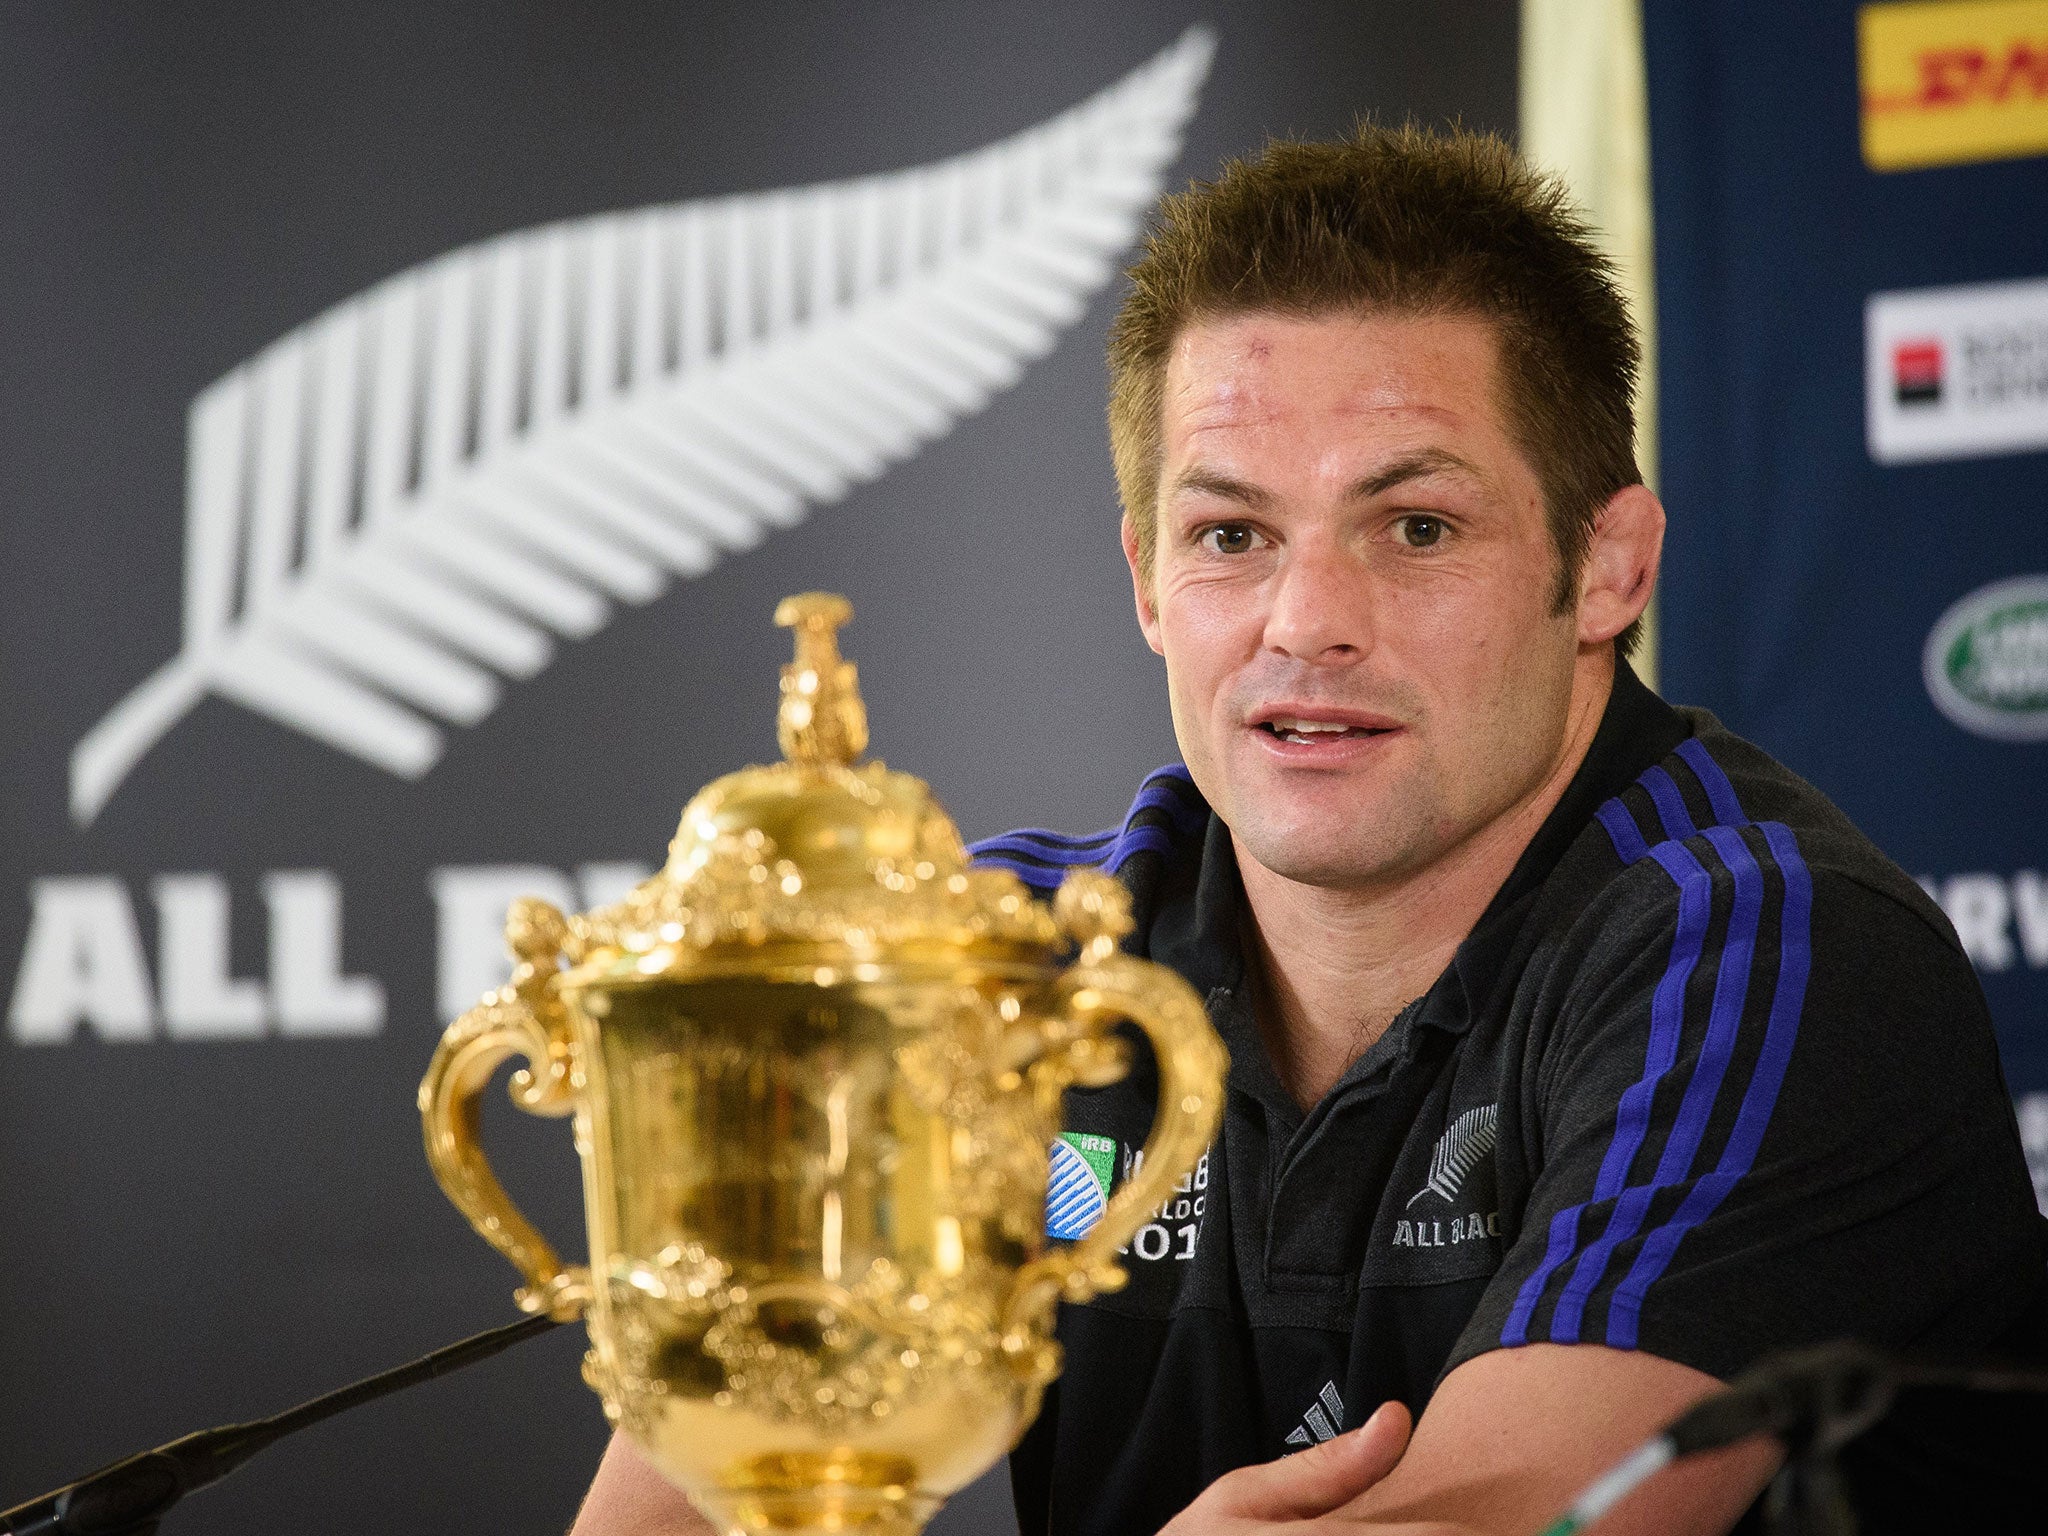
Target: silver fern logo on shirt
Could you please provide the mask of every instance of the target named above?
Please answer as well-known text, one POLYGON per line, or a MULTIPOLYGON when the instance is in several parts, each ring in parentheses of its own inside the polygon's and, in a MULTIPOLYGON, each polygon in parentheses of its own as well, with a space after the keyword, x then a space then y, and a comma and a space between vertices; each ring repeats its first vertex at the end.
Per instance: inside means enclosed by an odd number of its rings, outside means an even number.
POLYGON ((1498 1140, 1498 1103, 1473 1108, 1457 1116, 1433 1147, 1427 1179, 1405 1205, 1411 1211, 1426 1199, 1451 1208, 1448 1215, 1432 1215, 1430 1206, 1414 1218, 1397 1220, 1392 1239, 1393 1247, 1431 1248, 1454 1246, 1471 1240, 1498 1236, 1498 1211, 1475 1208, 1493 1203, 1492 1180, 1473 1177, 1489 1164, 1498 1140))
POLYGON ((218 695, 401 777, 420 777, 443 755, 446 728, 476 725, 512 683, 539 675, 560 645, 596 635, 618 603, 643 604, 906 460, 1017 380, 1107 283, 1176 154, 1214 45, 1199 27, 1118 83, 1060 117, 984 149, 926 167, 835 184, 654 207, 539 227, 465 247, 398 274, 291 331, 202 391, 188 413, 183 648, 88 731, 71 753, 71 813, 90 823, 138 762, 203 696, 218 695))
POLYGON ((1469 1176, 1495 1149, 1498 1133, 1498 1104, 1490 1104, 1464 1112, 1454 1120, 1433 1148, 1429 1175, 1424 1185, 1407 1203, 1410 1208, 1432 1194, 1447 1202, 1455 1201, 1469 1176))

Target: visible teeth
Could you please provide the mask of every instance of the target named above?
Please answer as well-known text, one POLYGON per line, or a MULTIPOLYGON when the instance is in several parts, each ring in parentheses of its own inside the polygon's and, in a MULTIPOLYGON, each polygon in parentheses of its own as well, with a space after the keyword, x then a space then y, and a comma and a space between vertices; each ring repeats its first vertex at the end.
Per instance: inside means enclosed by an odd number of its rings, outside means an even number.
POLYGON ((1339 724, 1298 720, 1275 720, 1270 723, 1272 728, 1277 731, 1301 734, 1326 733, 1342 733, 1352 728, 1339 724))

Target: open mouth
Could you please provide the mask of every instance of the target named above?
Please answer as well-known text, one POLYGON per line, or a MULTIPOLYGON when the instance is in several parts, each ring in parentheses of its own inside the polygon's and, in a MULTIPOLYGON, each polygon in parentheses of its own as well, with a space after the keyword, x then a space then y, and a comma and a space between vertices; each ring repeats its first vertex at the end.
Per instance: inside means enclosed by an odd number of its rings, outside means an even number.
POLYGON ((1390 733, 1393 727, 1350 725, 1335 722, 1282 718, 1260 722, 1258 728, 1279 740, 1298 745, 1325 745, 1352 740, 1361 740, 1390 733))

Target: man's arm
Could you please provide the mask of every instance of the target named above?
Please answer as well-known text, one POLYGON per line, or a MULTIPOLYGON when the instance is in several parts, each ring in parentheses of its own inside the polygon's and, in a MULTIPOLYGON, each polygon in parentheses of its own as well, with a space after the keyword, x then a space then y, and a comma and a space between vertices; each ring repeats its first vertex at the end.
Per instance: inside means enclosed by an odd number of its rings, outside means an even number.
MULTIPOLYGON (((1392 1470, 1386 1471, 1398 1426, 1385 1415, 1321 1448, 1316 1462, 1289 1473, 1317 1451, 1239 1470, 1220 1479, 1167 1528, 1167 1536, 1246 1536, 1271 1525, 1420 1536, 1424 1533, 1529 1536, 1558 1516, 1584 1486, 1721 1384, 1703 1373, 1650 1355, 1593 1345, 1539 1344, 1481 1354, 1446 1376, 1392 1470)), ((1740 1518, 1779 1464, 1775 1442, 1750 1442, 1688 1459, 1655 1475, 1599 1523, 1600 1536, 1721 1536, 1740 1518)))
MULTIPOLYGON (((1535 1345, 1481 1355, 1447 1376, 1402 1454, 1406 1416, 1396 1408, 1357 1433, 1314 1451, 1223 1476, 1167 1529, 1170 1536, 1227 1536, 1324 1518, 1333 1527, 1392 1532, 1450 1531, 1525 1536, 1551 1521, 1589 1481, 1720 1384, 1702 1373, 1655 1357, 1594 1346, 1535 1345)), ((1720 1536, 1740 1517, 1778 1464, 1776 1445, 1756 1442, 1700 1456, 1658 1474, 1611 1513, 1599 1528, 1603 1536, 1720 1536)), ((624 1435, 614 1435, 571 1536, 713 1536, 712 1528, 674 1487, 649 1468, 624 1435)))
POLYGON ((678 1489, 650 1467, 625 1434, 615 1432, 569 1536, 718 1536, 713 1526, 693 1507, 678 1489))

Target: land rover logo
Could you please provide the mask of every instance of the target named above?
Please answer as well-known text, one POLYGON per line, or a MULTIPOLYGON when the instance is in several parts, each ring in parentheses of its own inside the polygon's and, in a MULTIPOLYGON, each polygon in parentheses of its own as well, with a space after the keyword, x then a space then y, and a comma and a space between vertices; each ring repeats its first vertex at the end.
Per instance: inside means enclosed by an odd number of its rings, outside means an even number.
POLYGON ((1923 658, 1923 673, 1929 693, 1942 712, 1963 728, 1990 738, 2021 741, 2048 740, 2048 576, 2033 575, 2004 580, 1979 589, 1949 608, 1929 634, 1923 658))

